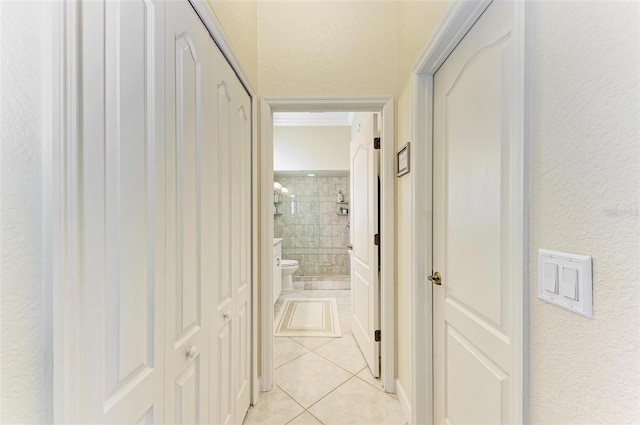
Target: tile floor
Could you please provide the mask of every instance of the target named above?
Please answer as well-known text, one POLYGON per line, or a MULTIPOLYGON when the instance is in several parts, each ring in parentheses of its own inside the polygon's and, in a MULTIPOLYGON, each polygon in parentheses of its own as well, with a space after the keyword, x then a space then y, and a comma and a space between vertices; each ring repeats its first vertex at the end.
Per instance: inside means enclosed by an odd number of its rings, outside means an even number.
POLYGON ((339 338, 289 337, 275 337, 274 342, 274 389, 270 392, 261 394, 257 405, 249 409, 244 424, 279 425, 291 424, 308 425, 326 424, 347 425, 355 424, 378 425, 407 424, 396 396, 384 392, 379 380, 372 376, 351 332, 350 305, 350 290, 304 290, 304 282, 294 282, 294 290, 283 293, 275 306, 276 316, 285 298, 309 297, 336 298, 343 336, 339 338))

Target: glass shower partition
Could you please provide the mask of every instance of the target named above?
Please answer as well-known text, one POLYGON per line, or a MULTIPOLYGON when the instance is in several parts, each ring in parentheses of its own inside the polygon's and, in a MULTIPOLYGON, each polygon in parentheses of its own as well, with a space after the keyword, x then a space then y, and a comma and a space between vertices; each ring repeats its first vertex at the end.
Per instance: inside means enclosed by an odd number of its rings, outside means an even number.
POLYGON ((309 177, 301 176, 276 175, 276 180, 290 192, 280 198, 281 202, 276 205, 277 213, 274 217, 274 236, 282 239, 282 254, 284 259, 299 260, 299 269, 294 275, 294 280, 348 280, 350 275, 350 261, 347 249, 349 242, 349 177, 347 173, 309 177), (344 202, 338 202, 338 191, 343 193, 344 202))

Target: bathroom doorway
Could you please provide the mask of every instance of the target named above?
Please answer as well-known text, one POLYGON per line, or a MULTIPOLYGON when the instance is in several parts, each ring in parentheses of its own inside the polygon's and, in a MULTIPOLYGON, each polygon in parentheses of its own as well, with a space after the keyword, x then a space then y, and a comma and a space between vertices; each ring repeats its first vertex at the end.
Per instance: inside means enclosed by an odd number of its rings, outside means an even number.
MULTIPOLYGON (((379 342, 374 339, 379 320, 378 255, 373 235, 378 234, 378 164, 379 152, 374 145, 374 138, 378 136, 378 112, 286 112, 273 115, 273 149, 274 309, 273 365, 274 369, 274 391, 282 391, 305 409, 326 403, 325 398, 348 382, 375 386, 374 393, 381 390, 379 354, 379 342), (352 267, 358 271, 355 277, 351 273, 352 267), (353 240, 358 240, 355 252, 353 240)), ((326 409, 309 409, 306 413, 321 420, 326 409)))
MULTIPOLYGON (((299 390, 298 404, 310 403, 296 380, 323 370, 343 383, 354 377, 379 386, 379 390, 394 393, 394 368, 393 233, 393 100, 376 98, 352 100, 264 99, 262 103, 262 187, 261 191, 262 221, 262 258, 273 256, 272 269, 261 269, 262 289, 262 324, 261 387, 263 391, 282 390, 291 395, 299 390), (369 197, 361 198, 368 202, 357 211, 375 212, 376 219, 380 216, 380 227, 368 227, 366 233, 377 242, 375 264, 370 264, 378 297, 367 305, 375 314, 362 313, 361 317, 377 317, 376 327, 359 333, 367 338, 356 341, 352 324, 362 324, 353 318, 352 286, 353 200, 351 170, 351 143, 365 122, 372 127, 366 144, 373 151, 376 138, 386 139, 389 144, 384 151, 377 150, 368 156, 375 159, 366 170, 375 173, 375 183, 365 186, 372 190, 371 200, 381 197, 381 206, 369 204, 369 197), (365 345, 370 342, 378 347, 374 357, 365 345), (317 333, 295 334, 305 327, 317 333), (379 342, 380 332, 387 337, 379 342), (328 371, 334 367, 339 367, 333 374, 328 371)), ((335 389, 334 383, 320 384, 314 397, 321 398, 335 389)), ((371 298, 360 292, 362 299, 371 298)))
POLYGON ((281 240, 283 277, 281 291, 292 290, 289 272, 296 287, 311 290, 350 290, 350 265, 348 249, 350 242, 350 219, 349 215, 350 199, 349 145, 352 131, 351 126, 356 113, 275 113, 273 137, 274 175, 274 237, 281 240))

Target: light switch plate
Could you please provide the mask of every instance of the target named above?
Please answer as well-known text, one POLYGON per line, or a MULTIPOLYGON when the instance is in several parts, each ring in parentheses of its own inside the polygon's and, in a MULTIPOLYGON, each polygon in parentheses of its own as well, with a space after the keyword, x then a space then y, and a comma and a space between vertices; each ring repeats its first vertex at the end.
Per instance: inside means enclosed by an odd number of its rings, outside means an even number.
POLYGON ((586 256, 539 249, 539 298, 543 300, 592 319, 593 312, 592 291, 592 257, 586 256))

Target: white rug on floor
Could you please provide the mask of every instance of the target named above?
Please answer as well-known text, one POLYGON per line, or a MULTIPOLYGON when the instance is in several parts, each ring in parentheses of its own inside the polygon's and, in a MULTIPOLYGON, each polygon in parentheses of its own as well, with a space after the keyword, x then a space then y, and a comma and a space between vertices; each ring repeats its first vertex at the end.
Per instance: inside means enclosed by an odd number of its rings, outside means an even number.
POLYGON ((274 335, 282 337, 342 337, 340 326, 336 298, 287 298, 284 302, 275 321, 274 335))

